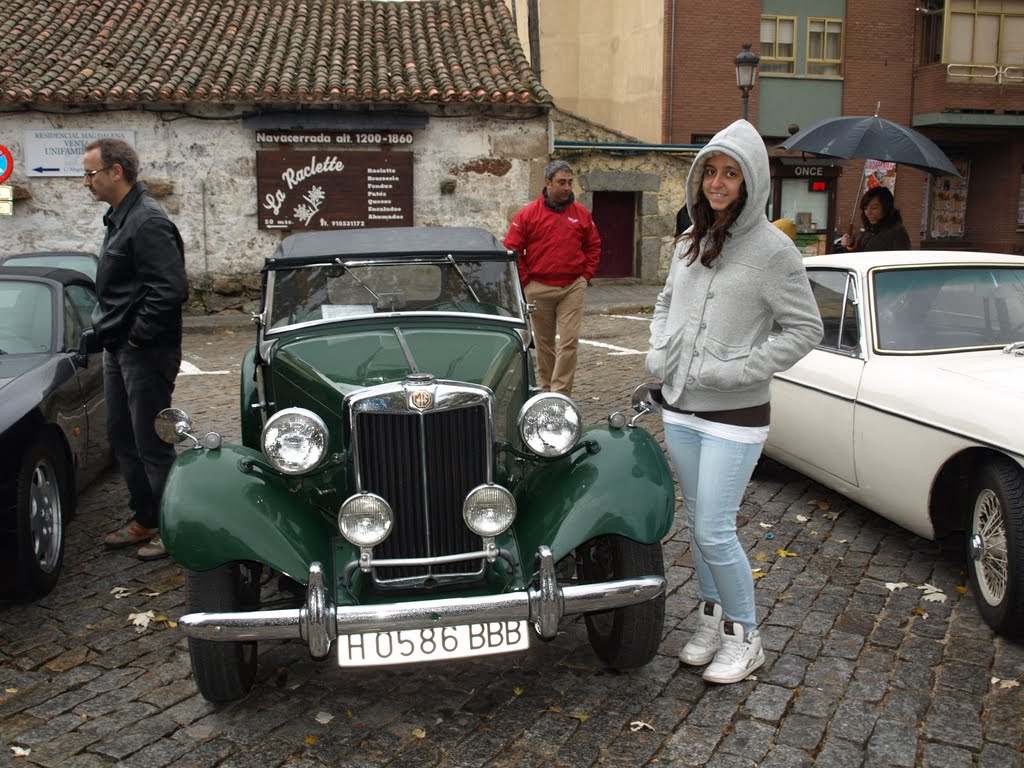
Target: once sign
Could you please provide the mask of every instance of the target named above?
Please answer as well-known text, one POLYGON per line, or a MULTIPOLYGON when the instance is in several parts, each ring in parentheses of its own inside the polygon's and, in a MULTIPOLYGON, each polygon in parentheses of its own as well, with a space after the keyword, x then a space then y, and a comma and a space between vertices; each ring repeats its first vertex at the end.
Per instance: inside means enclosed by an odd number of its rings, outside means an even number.
POLYGON ((339 150, 327 145, 308 149, 274 148, 257 151, 257 183, 259 228, 266 229, 313 230, 405 226, 412 226, 413 154, 407 151, 367 150, 339 150))
POLYGON ((35 130, 25 131, 24 146, 25 157, 23 172, 29 177, 82 177, 82 158, 84 146, 90 142, 102 138, 112 138, 121 139, 134 147, 135 141, 135 132, 122 130, 35 130))

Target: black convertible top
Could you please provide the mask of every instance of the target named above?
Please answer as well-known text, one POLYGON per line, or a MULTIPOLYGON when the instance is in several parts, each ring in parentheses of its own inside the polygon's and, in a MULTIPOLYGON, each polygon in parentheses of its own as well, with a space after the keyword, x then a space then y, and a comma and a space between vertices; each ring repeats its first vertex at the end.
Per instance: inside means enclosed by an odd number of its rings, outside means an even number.
POLYGON ((488 230, 472 227, 402 227, 358 230, 337 230, 301 233, 288 236, 281 242, 273 255, 265 260, 268 268, 299 265, 320 262, 335 257, 347 259, 362 257, 371 258, 421 258, 425 256, 472 256, 478 259, 512 259, 512 254, 488 230))
POLYGON ((81 284, 94 288, 94 282, 89 276, 74 269, 45 266, 5 266, 0 269, 0 280, 14 280, 30 278, 54 280, 64 285, 81 284))

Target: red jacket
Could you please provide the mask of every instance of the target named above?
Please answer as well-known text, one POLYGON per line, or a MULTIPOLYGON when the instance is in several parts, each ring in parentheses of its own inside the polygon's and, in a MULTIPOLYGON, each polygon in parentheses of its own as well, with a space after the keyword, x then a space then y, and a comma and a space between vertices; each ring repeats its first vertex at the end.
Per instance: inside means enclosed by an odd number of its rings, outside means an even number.
POLYGON ((532 280, 558 287, 568 286, 582 275, 589 283, 596 271, 601 253, 600 236, 589 211, 583 206, 575 201, 565 206, 560 213, 545 205, 544 194, 523 207, 515 216, 504 241, 505 248, 519 252, 518 266, 522 285, 532 280))

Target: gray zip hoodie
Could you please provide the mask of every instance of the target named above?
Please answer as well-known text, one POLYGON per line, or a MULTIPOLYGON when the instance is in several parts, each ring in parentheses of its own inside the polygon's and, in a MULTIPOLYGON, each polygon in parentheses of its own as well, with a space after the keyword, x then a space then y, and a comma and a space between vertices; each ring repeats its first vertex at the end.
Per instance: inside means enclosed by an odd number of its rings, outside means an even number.
POLYGON ((688 208, 700 197, 705 163, 712 155, 725 154, 739 162, 748 195, 743 209, 730 230, 719 259, 708 269, 698 259, 688 266, 683 255, 690 242, 686 235, 678 241, 665 287, 656 300, 646 369, 663 382, 662 393, 666 402, 688 412, 731 410, 764 404, 770 400, 769 383, 774 373, 786 370, 808 353, 822 339, 822 324, 800 255, 790 239, 768 221, 764 211, 770 192, 769 162, 764 142, 750 122, 739 120, 716 134, 696 157, 686 181, 688 208), (771 331, 776 322, 782 330, 771 331))

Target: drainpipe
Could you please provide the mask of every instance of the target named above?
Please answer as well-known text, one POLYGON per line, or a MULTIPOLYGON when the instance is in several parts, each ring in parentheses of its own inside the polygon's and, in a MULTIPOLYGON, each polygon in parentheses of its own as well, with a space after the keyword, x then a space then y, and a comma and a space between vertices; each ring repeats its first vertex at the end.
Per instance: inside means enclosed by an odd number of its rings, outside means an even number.
POLYGON ((671 144, 673 140, 674 96, 674 76, 675 54, 676 10, 676 0, 672 0, 671 11, 669 64, 668 71, 669 78, 668 91, 668 102, 667 141, 671 144))
POLYGON ((531 51, 531 66, 538 78, 542 80, 541 75, 541 56, 539 36, 539 19, 538 0, 528 0, 528 33, 531 51))

